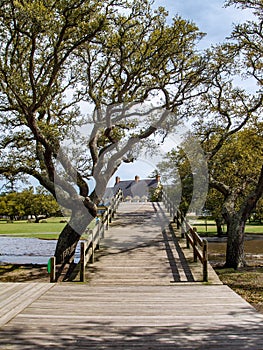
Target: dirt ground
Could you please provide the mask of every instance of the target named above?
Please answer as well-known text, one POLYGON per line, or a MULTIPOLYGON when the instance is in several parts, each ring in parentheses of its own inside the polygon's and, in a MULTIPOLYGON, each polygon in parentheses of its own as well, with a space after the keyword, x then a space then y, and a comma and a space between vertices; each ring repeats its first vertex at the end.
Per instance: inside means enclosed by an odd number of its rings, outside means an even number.
POLYGON ((263 314, 263 265, 255 265, 241 268, 237 270, 231 269, 225 269, 224 267, 216 268, 216 270, 222 282, 227 285, 259 311, 259 312, 263 314))
POLYGON ((47 266, 36 265, 30 264, 21 265, 17 264, 9 264, 5 265, 1 265, 0 268, 0 282, 49 282, 49 275, 47 271, 47 266))

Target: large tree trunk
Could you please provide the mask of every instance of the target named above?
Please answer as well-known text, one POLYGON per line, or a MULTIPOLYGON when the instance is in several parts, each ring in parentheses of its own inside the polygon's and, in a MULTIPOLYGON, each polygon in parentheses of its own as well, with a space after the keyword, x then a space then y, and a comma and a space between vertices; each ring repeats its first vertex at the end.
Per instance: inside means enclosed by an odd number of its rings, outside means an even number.
POLYGON ((219 182, 213 180, 213 187, 220 191, 225 197, 225 199, 222 211, 222 215, 227 224, 227 232, 228 236, 225 266, 236 269, 243 266, 246 266, 244 248, 245 232, 245 225, 247 220, 255 208, 258 201, 263 196, 263 165, 262 167, 258 182, 253 190, 247 195, 240 207, 239 211, 237 211, 237 200, 243 197, 240 197, 240 188, 232 189, 219 182))
POLYGON ((64 228, 60 234, 57 243, 55 253, 56 263, 59 267, 56 273, 56 281, 61 280, 66 281, 70 278, 73 271, 76 265, 74 261, 76 248, 81 237, 88 225, 93 219, 88 215, 84 215, 83 212, 76 215, 72 215, 70 220, 68 224, 64 228))
POLYGON ((70 264, 74 262, 75 252, 76 248, 81 236, 85 231, 90 222, 94 219, 94 216, 89 213, 87 209, 83 205, 83 209, 73 213, 68 224, 65 226, 60 235, 57 242, 55 254, 57 264, 70 264))
POLYGON ((244 234, 245 226, 245 221, 240 217, 236 215, 233 215, 228 218, 229 222, 228 223, 228 233, 227 231, 228 237, 227 241, 226 260, 225 267, 237 269, 241 267, 246 265, 245 259, 244 246, 245 232, 244 234))
POLYGON ((57 264, 62 264, 71 263, 74 261, 75 251, 78 243, 81 236, 80 237, 79 233, 74 230, 69 223, 65 226, 65 227, 60 234, 60 235, 57 242, 55 254, 57 264))

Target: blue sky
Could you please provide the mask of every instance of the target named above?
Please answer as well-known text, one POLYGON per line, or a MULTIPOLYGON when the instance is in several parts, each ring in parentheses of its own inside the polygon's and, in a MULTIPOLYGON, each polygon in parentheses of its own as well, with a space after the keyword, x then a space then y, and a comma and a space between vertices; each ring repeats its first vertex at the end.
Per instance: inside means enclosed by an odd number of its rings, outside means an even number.
MULTIPOLYGON (((199 44, 200 49, 208 48, 213 44, 222 43, 228 35, 229 36, 233 28, 233 24, 241 23, 251 18, 252 16, 251 12, 247 10, 242 10, 232 7, 224 8, 225 0, 155 0, 155 7, 161 6, 166 8, 169 12, 169 17, 172 18, 177 14, 183 18, 192 21, 198 25, 200 31, 207 33, 206 37, 199 44)), ((136 174, 142 178, 147 178, 155 169, 155 162, 143 157, 132 164, 123 164, 115 174, 122 179, 133 179, 136 174)), ((165 150, 160 151, 159 159, 165 155, 165 150)), ((114 184, 114 179, 111 180, 110 185, 114 184)))
POLYGON ((224 38, 230 34, 234 23, 239 23, 251 17, 251 12, 247 10, 241 10, 232 6, 230 7, 224 8, 225 0, 155 0, 155 6, 164 6, 169 12, 169 16, 173 17, 177 14, 186 19, 193 21, 199 27, 200 31, 207 33, 206 38, 202 42, 201 47, 204 48, 213 43, 218 43, 224 41, 224 38))

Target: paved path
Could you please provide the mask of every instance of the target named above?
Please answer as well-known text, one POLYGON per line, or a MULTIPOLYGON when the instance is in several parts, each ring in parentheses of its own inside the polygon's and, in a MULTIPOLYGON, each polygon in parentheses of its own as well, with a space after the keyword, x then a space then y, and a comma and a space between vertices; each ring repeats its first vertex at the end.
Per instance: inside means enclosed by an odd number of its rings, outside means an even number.
POLYGON ((0 335, 0 350, 67 349, 73 350, 78 349, 139 349, 239 349, 263 349, 263 316, 230 289, 222 284, 207 285, 192 282, 191 273, 186 269, 184 261, 180 260, 181 255, 180 250, 172 238, 167 227, 168 220, 162 206, 147 204, 133 204, 129 206, 125 203, 120 206, 120 211, 110 230, 106 232, 104 247, 98 256, 98 260, 90 267, 87 276, 89 280, 87 284, 75 283, 49 284, 22 284, 4 283, 0 284, 0 304, 2 308, 0 314, 3 324, 0 335), (13 312, 12 304, 20 307, 13 312))

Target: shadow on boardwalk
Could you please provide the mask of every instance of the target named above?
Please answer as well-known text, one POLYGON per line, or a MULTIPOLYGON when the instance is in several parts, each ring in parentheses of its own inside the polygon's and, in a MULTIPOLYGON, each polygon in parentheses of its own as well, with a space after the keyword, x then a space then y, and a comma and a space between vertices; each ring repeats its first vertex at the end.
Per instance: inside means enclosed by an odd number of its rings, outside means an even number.
POLYGON ((87 271, 87 283, 72 283, 54 284, 48 289, 43 285, 38 297, 35 291, 39 284, 15 285, 0 284, 0 300, 3 310, 7 309, 7 288, 9 288, 10 317, 3 315, 4 321, 0 336, 0 350, 66 349, 75 350, 133 350, 192 349, 263 350, 263 317, 241 298, 226 286, 217 284, 211 285, 190 282, 191 274, 184 265, 178 243, 168 226, 169 221, 161 207, 153 207, 148 204, 133 207, 135 211, 146 215, 142 225, 142 214, 136 222, 133 214, 125 215, 132 210, 127 204, 123 204, 117 218, 120 224, 108 231, 104 241, 105 247, 98 260, 87 271), (127 228, 127 221, 134 224, 127 228), (16 314, 13 310, 18 307, 16 314), (92 273, 91 268, 96 272, 92 273))
POLYGON ((43 326, 40 331, 28 338, 24 332, 24 328, 27 329, 27 325, 7 331, 1 337, 0 344, 2 350, 17 349, 30 350, 34 350, 40 347, 42 349, 54 349, 58 350, 63 349, 77 350, 86 349, 93 350, 128 349, 150 349, 154 350, 167 349, 237 349, 262 350, 263 344, 262 328, 256 323, 251 323, 244 326, 227 326, 214 329, 206 329, 199 326, 194 328, 192 323, 185 322, 178 327, 174 326, 164 327, 153 327, 155 328, 138 326, 128 327, 117 327, 108 322, 91 322, 74 325, 69 326, 63 325, 54 325, 52 333, 49 326, 46 330, 43 326), (50 335, 46 339, 46 333, 50 335))

